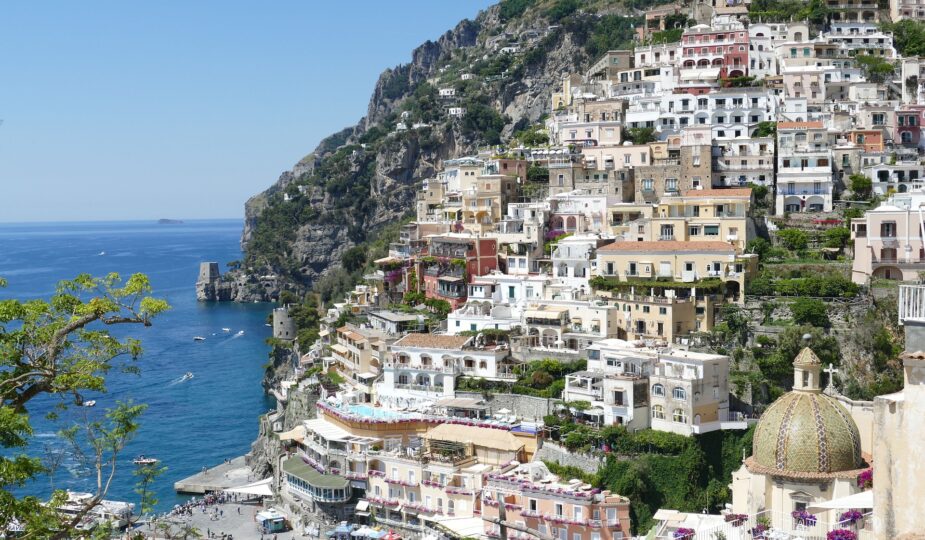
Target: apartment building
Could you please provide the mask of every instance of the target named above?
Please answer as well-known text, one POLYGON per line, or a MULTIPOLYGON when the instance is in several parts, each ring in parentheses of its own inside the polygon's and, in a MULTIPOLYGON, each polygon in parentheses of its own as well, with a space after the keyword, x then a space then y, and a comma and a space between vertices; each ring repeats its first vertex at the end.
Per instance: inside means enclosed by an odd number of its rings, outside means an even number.
POLYGON ((907 160, 899 160, 892 163, 888 161, 869 165, 861 168, 860 173, 872 180, 872 188, 874 193, 881 196, 885 196, 892 193, 905 193, 925 189, 925 166, 917 158, 907 160))
POLYGON ((779 122, 777 135, 778 141, 776 212, 780 216, 787 212, 831 212, 833 196, 832 148, 835 141, 835 134, 826 129, 822 121, 810 122, 779 122))
POLYGON ((331 357, 340 369, 341 373, 349 379, 351 384, 358 392, 361 399, 367 402, 371 401, 373 393, 372 382, 380 376, 382 367, 388 355, 389 345, 395 341, 397 337, 378 330, 363 328, 349 324, 336 329, 336 343, 330 346, 331 357))
POLYGON ((773 187, 775 178, 775 137, 752 137, 750 138, 715 138, 713 145, 713 180, 712 185, 716 187, 742 187, 752 184, 773 187))
POLYGON ((919 274, 925 270, 925 245, 923 239, 925 228, 921 207, 925 202, 925 191, 914 191, 907 193, 893 195, 874 209, 866 212, 864 217, 851 220, 852 238, 854 242, 854 260, 852 268, 852 279, 855 283, 866 284, 871 277, 907 281, 922 279, 919 274))
POLYGON ((871 23, 875 23, 879 22, 879 5, 877 0, 827 0, 826 7, 830 12, 830 17, 833 24, 841 22, 854 23, 858 22, 871 23))
MULTIPOLYGON (((491 521, 498 518, 503 504, 506 520, 529 528, 558 540, 619 540, 630 536, 630 500, 607 491, 600 491, 578 480, 566 481, 550 472, 543 462, 513 463, 487 474, 481 498, 481 512, 486 525, 484 535, 490 538, 500 538, 499 526, 491 521)), ((521 533, 514 533, 513 539, 526 540, 534 537, 521 533)))
POLYGON ((391 345, 389 358, 384 363, 382 380, 377 386, 377 395, 380 401, 394 403, 433 400, 440 397, 454 397, 457 377, 468 376, 500 381, 517 379, 513 368, 520 363, 510 358, 510 349, 504 344, 486 344, 472 336, 427 334, 408 334, 391 345))
POLYGON ((663 144, 665 152, 653 157, 651 164, 637 167, 635 173, 635 184, 636 192, 634 200, 637 203, 653 203, 664 197, 705 186, 707 182, 712 182, 712 164, 711 157, 712 149, 709 144, 683 145, 678 146, 663 144))
POLYGON ((722 293, 728 299, 738 302, 744 301, 743 292, 746 280, 757 273, 757 257, 753 254, 738 254, 735 244, 719 241, 687 241, 665 240, 637 242, 622 241, 603 246, 597 250, 597 267, 598 275, 626 282, 637 280, 647 282, 661 278, 691 284, 691 289, 696 289, 698 281, 714 278, 722 282, 722 293))
POLYGON ((681 41, 682 50, 681 65, 681 76, 683 80, 685 71, 694 70, 708 71, 716 78, 730 78, 748 75, 748 61, 749 39, 748 33, 743 25, 737 21, 721 24, 709 25, 701 24, 685 29, 681 41))
POLYGON ((454 521, 480 515, 483 479, 493 468, 511 461, 527 461, 526 442, 508 431, 461 425, 443 424, 429 430, 419 438, 413 438, 403 445, 400 441, 386 440, 383 449, 369 454, 369 488, 365 497, 375 510, 377 523, 413 532, 420 532, 428 522, 450 518, 454 521))
POLYGON ((553 270, 553 274, 559 282, 576 288, 583 287, 587 288, 588 280, 591 276, 594 269, 596 249, 613 241, 609 238, 602 238, 600 234, 579 234, 563 238, 556 245, 551 254, 551 259, 553 270))
POLYGON ((689 242, 713 242, 718 241, 731 243, 739 253, 744 253, 747 242, 755 236, 754 226, 749 215, 752 192, 751 188, 689 190, 677 197, 664 197, 660 200, 652 217, 647 225, 648 234, 644 240, 653 241, 663 240, 689 242))
POLYGON ((441 235, 435 235, 428 238, 429 244, 426 255, 418 257, 416 263, 418 267, 417 275, 421 277, 423 291, 428 298, 445 300, 455 309, 465 302, 467 290, 466 283, 475 276, 480 276, 498 268, 497 239, 481 237, 460 233, 448 233, 441 235))
POLYGON ((591 195, 577 191, 573 191, 548 197, 549 209, 550 214, 549 223, 550 230, 561 231, 572 234, 581 233, 600 233, 605 231, 607 220, 607 210, 609 203, 616 199, 607 195, 591 195))
POLYGON ((730 416, 728 379, 729 371, 729 358, 725 356, 673 349, 659 353, 649 376, 650 390, 650 412, 652 429, 672 432, 684 435, 698 434, 721 429, 745 429, 747 425, 730 416))
POLYGON ((570 162, 561 166, 549 164, 549 187, 548 196, 552 196, 577 191, 590 195, 604 195, 621 200, 631 200, 633 195, 632 183, 634 178, 633 169, 601 169, 589 168, 586 164, 570 162))
POLYGON ((889 0, 891 20, 895 22, 905 19, 925 20, 925 4, 918 0, 889 0))

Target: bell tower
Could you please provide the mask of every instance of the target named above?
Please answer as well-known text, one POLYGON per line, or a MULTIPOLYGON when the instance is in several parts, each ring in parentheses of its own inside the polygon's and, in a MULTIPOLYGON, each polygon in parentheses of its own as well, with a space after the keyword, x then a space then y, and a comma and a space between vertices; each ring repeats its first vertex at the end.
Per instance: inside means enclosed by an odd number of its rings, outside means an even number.
POLYGON ((793 390, 805 392, 818 393, 821 391, 820 382, 821 362, 817 355, 808 347, 804 347, 793 361, 794 371, 794 379, 793 390))

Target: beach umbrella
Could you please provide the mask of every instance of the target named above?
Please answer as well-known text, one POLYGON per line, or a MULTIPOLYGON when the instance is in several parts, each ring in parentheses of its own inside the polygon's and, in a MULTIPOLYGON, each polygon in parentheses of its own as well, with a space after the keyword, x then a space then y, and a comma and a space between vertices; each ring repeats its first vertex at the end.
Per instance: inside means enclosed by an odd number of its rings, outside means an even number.
POLYGON ((401 540, 401 536, 390 529, 388 533, 384 536, 384 540, 401 540))
POLYGON ((506 415, 511 413, 512 412, 511 410, 506 408, 503 408, 497 411, 498 414, 506 415))

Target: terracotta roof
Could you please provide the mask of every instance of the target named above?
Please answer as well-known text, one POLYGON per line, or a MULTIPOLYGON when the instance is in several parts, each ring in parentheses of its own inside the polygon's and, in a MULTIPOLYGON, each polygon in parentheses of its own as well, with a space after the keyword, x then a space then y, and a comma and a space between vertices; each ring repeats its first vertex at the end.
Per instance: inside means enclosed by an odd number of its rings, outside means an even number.
POLYGON ((353 330, 346 326, 344 326, 337 329, 338 333, 354 341, 361 341, 367 338, 363 335, 353 330))
POLYGON ((598 252, 671 252, 679 251, 688 252, 735 252, 735 247, 731 244, 718 241, 687 242, 683 241, 646 241, 640 242, 623 241, 612 243, 598 249, 598 252))
POLYGON ((824 128, 822 121, 810 121, 808 122, 778 122, 777 127, 780 129, 795 129, 824 128))
POLYGON ((470 336, 444 335, 417 333, 410 333, 403 337, 393 344, 393 347, 400 346, 452 350, 459 350, 470 340, 470 336))
POLYGON ((686 191, 683 193, 683 197, 750 197, 752 193, 752 188, 728 188, 726 189, 713 189, 691 190, 686 191))

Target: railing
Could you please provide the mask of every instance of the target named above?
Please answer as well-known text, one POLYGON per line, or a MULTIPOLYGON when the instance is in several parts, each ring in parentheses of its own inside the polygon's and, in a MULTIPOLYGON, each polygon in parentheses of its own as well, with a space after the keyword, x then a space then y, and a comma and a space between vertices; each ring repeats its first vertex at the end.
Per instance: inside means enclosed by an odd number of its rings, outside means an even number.
POLYGON ((442 392, 444 387, 440 386, 424 385, 416 384, 406 384, 396 383, 394 388, 400 389, 417 391, 432 392, 442 392))

